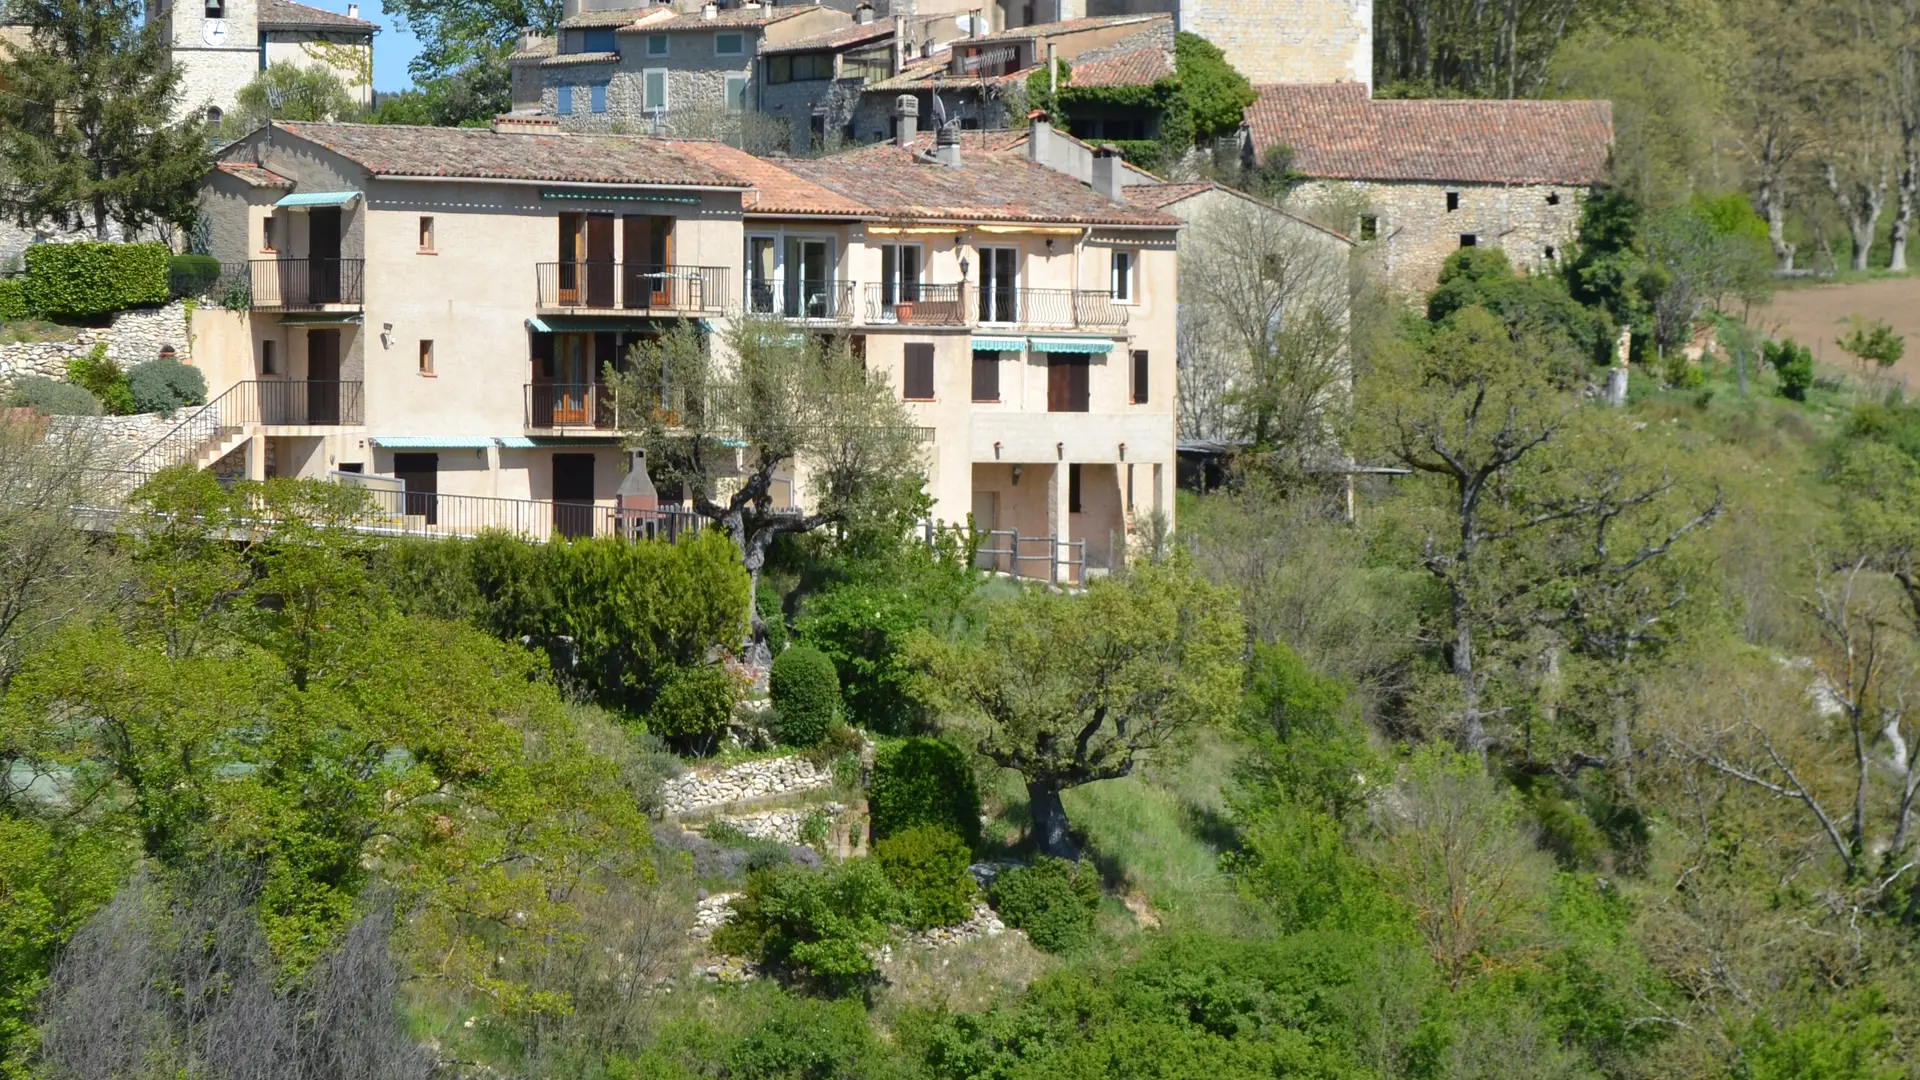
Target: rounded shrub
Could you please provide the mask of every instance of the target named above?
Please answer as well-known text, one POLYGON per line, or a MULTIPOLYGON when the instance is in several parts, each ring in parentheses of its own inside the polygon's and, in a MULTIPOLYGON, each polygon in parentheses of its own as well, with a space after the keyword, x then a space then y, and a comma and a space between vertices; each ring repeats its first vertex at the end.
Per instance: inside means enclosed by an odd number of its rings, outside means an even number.
POLYGON ((970 847, 978 845, 980 835, 979 796, 973 772, 963 751, 933 738, 916 737, 883 746, 875 755, 869 797, 872 834, 877 841, 921 825, 938 825, 952 830, 970 847))
POLYGON ((210 255, 190 254, 179 254, 171 257, 168 262, 170 292, 174 297, 203 296, 210 292, 221 277, 222 267, 218 259, 210 255))
POLYGON ((171 357, 162 357, 136 364, 127 374, 126 380, 132 399, 133 410, 140 413, 159 412, 170 413, 184 406, 205 404, 207 389, 204 375, 197 369, 184 364, 171 357))
POLYGON ((727 670, 715 665, 674 669, 661 686, 647 719, 649 731, 704 752, 728 723, 739 697, 739 683, 727 670))
POLYGON ((105 411, 114 415, 126 415, 133 412, 134 402, 126 375, 114 360, 107 356, 105 343, 99 343, 84 356, 76 356, 67 363, 67 381, 88 391, 98 400, 105 411))
POLYGON ((783 651, 773 662, 770 673, 769 690, 775 714, 776 734, 782 743, 798 747, 810 747, 821 743, 839 717, 841 704, 838 678, 832 661, 819 650, 805 646, 796 646, 783 651))
POLYGON ((906 896, 912 924, 919 929, 956 925, 970 918, 975 887, 967 868, 972 854, 966 842, 952 829, 938 825, 921 825, 886 838, 875 845, 874 854, 888 880, 906 896))
POLYGON ((1011 868, 998 875, 990 889, 991 900, 999 917, 1009 926, 1023 930, 1036 947, 1053 954, 1069 953, 1085 946, 1091 939, 1100 894, 1092 865, 1044 857, 1031 866, 1011 868))
POLYGON ((15 381, 6 399, 10 406, 31 408, 44 415, 59 416, 98 416, 102 411, 101 402, 84 388, 68 383, 40 376, 26 376, 15 381))

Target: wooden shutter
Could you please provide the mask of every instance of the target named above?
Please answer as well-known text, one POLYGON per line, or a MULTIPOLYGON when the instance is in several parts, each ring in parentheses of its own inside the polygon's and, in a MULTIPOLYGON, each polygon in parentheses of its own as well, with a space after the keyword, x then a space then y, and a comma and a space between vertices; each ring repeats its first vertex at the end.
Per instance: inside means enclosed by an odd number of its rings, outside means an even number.
POLYGON ((1000 353, 990 351, 974 351, 972 363, 972 400, 983 402, 998 401, 1000 397, 999 388, 999 375, 1000 353))
POLYGON ((1089 360, 1087 356, 1074 354, 1050 354, 1049 360, 1048 412, 1089 412, 1089 360))
POLYGON ((931 400, 934 396, 934 379, 933 375, 934 347, 929 343, 907 343, 905 350, 904 395, 909 400, 931 400))
POLYGON ((1149 378, 1150 370, 1148 350, 1133 350, 1132 355, 1132 395, 1131 399, 1134 404, 1145 404, 1149 402, 1149 378))

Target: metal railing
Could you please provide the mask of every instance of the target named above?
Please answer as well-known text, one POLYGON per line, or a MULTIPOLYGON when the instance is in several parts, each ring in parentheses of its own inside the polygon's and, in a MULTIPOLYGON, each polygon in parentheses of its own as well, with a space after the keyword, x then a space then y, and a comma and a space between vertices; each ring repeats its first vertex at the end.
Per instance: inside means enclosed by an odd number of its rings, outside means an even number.
POLYGON ((1108 328, 1125 326, 1128 320, 1127 307, 1114 301, 1108 293, 1095 290, 1043 289, 995 287, 976 289, 978 321, 982 323, 1042 327, 1073 328, 1108 328))
POLYGON ((865 288, 865 321, 870 324, 930 325, 966 325, 966 316, 963 285, 959 284, 930 284, 915 282, 903 282, 896 284, 868 283, 865 288))
POLYGON ((976 550, 975 568, 1006 573, 1015 577, 1046 580, 1052 583, 1081 583, 1086 565, 1086 542, 1082 540, 1062 540, 1056 536, 1022 536, 1015 530, 991 530, 983 534, 984 540, 976 550), (1023 564, 1042 562, 1044 567, 1039 573, 1027 573, 1023 564))
POLYGON ((133 469, 158 470, 185 463, 206 464, 198 459, 217 442, 250 426, 357 426, 364 423, 362 382, 337 380, 280 380, 249 380, 236 383, 206 405, 191 408, 178 424, 133 460, 133 469))
POLYGON ((559 430, 570 429, 613 430, 618 428, 617 412, 614 406, 614 395, 603 385, 591 383, 582 384, 537 382, 524 385, 525 425, 528 430, 559 430))
POLYGON ((254 260, 247 263, 245 279, 250 293, 252 309, 286 311, 315 310, 331 306, 360 306, 363 302, 363 281, 364 259, 286 259, 254 260))
POLYGON ((850 322, 854 314, 856 282, 848 280, 806 279, 788 279, 782 288, 776 288, 772 282, 751 281, 748 291, 748 305, 750 313, 775 314, 789 319, 822 322, 850 322))
POLYGON ((668 264, 576 261, 536 264, 537 306, 544 309, 703 312, 720 313, 726 305, 727 268, 668 264))

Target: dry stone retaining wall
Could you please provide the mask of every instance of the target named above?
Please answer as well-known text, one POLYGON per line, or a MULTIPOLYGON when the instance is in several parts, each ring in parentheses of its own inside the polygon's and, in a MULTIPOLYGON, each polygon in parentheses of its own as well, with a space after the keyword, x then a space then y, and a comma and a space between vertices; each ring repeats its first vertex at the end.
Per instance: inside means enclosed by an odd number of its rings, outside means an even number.
POLYGON ((163 307, 121 312, 107 328, 80 328, 69 341, 23 342, 0 345, 0 383, 10 383, 14 378, 37 375, 56 379, 64 376, 69 361, 88 355, 97 344, 105 342, 108 356, 124 369, 159 356, 163 348, 170 347, 183 363, 191 362, 191 343, 184 301, 175 301, 163 307))
POLYGON ((834 782, 831 767, 817 766, 802 756, 787 756, 746 762, 720 769, 695 769, 666 782, 662 790, 663 812, 670 816, 684 815, 698 810, 737 802, 829 787, 834 782))
POLYGON ((845 805, 830 802, 822 805, 763 811, 745 814, 722 816, 715 820, 731 826, 752 839, 774 840, 789 845, 799 845, 805 843, 803 836, 807 820, 817 814, 831 821, 845 812, 845 805))

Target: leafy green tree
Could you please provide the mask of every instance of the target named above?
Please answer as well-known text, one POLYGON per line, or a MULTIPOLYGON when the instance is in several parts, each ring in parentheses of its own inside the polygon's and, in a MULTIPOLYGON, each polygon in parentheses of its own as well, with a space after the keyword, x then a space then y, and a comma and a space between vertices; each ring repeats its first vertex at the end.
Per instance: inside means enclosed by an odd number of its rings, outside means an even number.
MULTIPOLYGON (((75 932, 110 897, 126 865, 125 856, 109 833, 73 828, 69 823, 56 827, 29 816, 14 817, 10 807, 0 803, 0 979, 0 1078, 27 1080, 37 1038, 31 1021, 35 1003, 57 954, 75 932)), ((18 794, 8 791, 5 802, 12 803, 18 794)))
POLYGON ((1873 370, 1884 371, 1894 366, 1905 356, 1906 339, 1894 331, 1885 320, 1865 320, 1856 315, 1850 322, 1848 333, 1836 340, 1839 347, 1860 362, 1864 369, 1870 364, 1873 370))
POLYGON ((1219 48, 1198 34, 1182 31, 1175 35, 1175 65, 1195 140, 1203 145, 1239 129, 1245 109, 1254 103, 1256 95, 1245 76, 1233 68, 1219 48))
POLYGON ((1190 566, 1178 562, 1132 568, 1123 577, 1091 581, 1083 596, 1062 596, 1035 589, 985 608, 976 635, 950 642, 925 634, 915 644, 915 661, 928 673, 927 692, 951 714, 949 721, 979 731, 979 753, 1025 777, 1036 845, 1047 855, 1075 857, 1060 792, 1067 787, 1129 775, 1145 757, 1173 753, 1197 730, 1230 718, 1238 698, 1244 625, 1229 593, 1204 581, 1190 566))
POLYGON ((1550 350, 1568 362, 1607 363, 1614 332, 1610 322, 1602 313, 1580 306, 1553 275, 1517 275, 1502 250, 1476 247, 1459 250, 1445 261, 1435 290, 1428 299, 1428 320, 1439 323, 1465 308, 1478 307, 1499 316, 1516 339, 1524 338, 1550 350))
POLYGON ((560 0, 385 0, 384 11, 404 23, 421 45, 420 54, 409 66, 418 83, 454 75, 479 58, 502 60, 524 27, 552 35, 558 26, 562 7, 560 0))
POLYGON ((210 161, 203 124, 195 117, 175 121, 180 73, 171 63, 162 20, 144 21, 141 0, 20 0, 9 7, 9 22, 28 28, 27 46, 10 48, 0 62, 0 80, 8 89, 0 98, 0 160, 8 170, 0 200, 9 216, 24 225, 48 220, 63 228, 91 228, 97 240, 107 241, 112 223, 129 232, 155 225, 186 226, 196 214, 195 196, 210 161))
POLYGON ((353 119, 359 108, 344 81, 330 68, 279 61, 265 68, 237 92, 235 107, 222 121, 223 137, 236 138, 273 120, 322 122, 353 119))
POLYGON ((877 861, 863 858, 818 870, 789 865, 753 872, 744 893, 733 902, 728 920, 713 934, 714 947, 780 968, 809 984, 834 993, 852 993, 864 988, 876 973, 868 951, 886 941, 889 923, 906 916, 907 899, 889 882, 877 861))
POLYGON ((1814 365, 1811 351, 1790 339, 1778 342, 1768 341, 1762 344, 1762 356, 1765 362, 1775 370, 1781 395, 1795 401, 1804 402, 1814 382, 1814 365))

